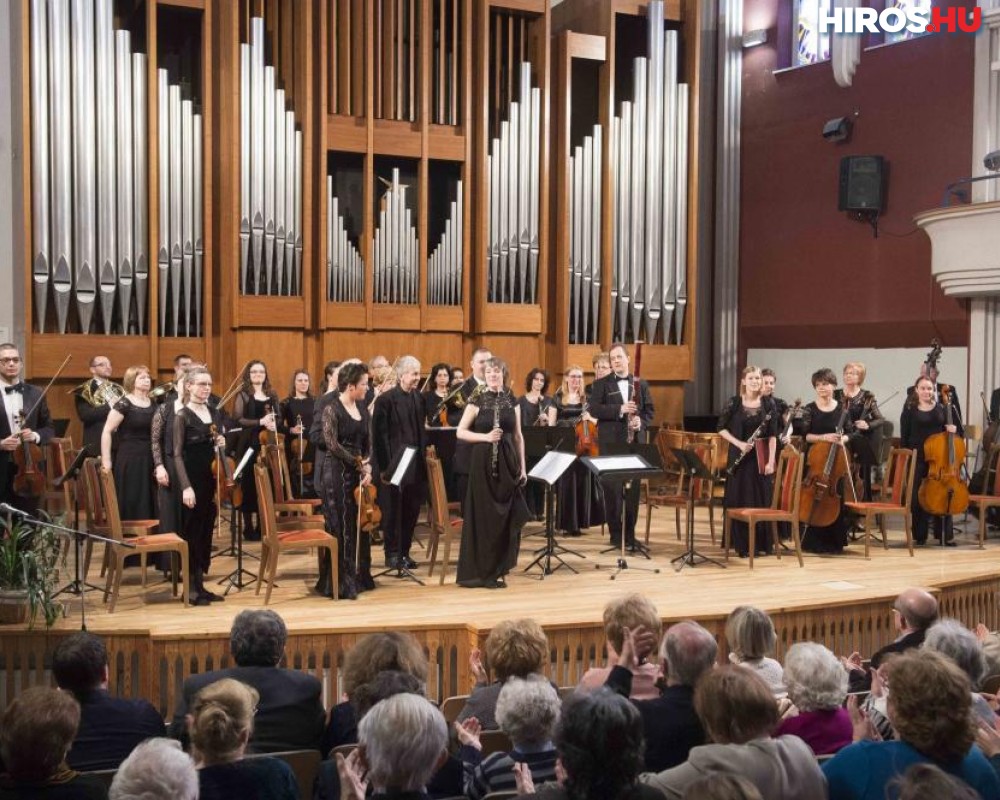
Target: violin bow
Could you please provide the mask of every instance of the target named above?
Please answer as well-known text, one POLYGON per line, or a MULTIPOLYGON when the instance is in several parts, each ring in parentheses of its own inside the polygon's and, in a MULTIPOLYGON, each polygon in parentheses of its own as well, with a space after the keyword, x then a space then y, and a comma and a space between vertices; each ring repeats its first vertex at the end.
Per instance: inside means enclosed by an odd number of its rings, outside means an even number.
POLYGON ((72 354, 68 354, 65 358, 35 402, 27 412, 22 415, 26 421, 39 406, 46 395, 72 358, 72 354))
POLYGON ((253 360, 251 359, 244 363, 233 380, 230 384, 227 390, 220 399, 217 406, 220 410, 227 404, 241 387, 240 383, 244 371, 253 360))

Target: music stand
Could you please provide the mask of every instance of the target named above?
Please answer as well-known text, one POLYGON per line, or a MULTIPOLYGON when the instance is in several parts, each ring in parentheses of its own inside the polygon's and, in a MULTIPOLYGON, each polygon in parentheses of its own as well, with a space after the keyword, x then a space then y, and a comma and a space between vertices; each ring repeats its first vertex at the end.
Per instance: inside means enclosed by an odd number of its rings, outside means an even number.
MULTIPOLYGON (((414 446, 407 446, 403 450, 396 467, 389 481, 389 486, 402 492, 402 482, 409 473, 418 457, 418 448, 414 446)), ((403 555, 398 555, 395 566, 389 567, 373 576, 378 577, 387 575, 399 579, 409 579, 420 585, 425 585, 417 576, 403 564, 403 555)), ((395 518, 392 523, 397 524, 395 518)))
MULTIPOLYGON (((656 474, 663 472, 663 464, 660 452, 656 445, 637 441, 630 443, 615 442, 602 446, 601 451, 602 455, 611 456, 625 456, 634 454, 640 456, 651 467, 657 470, 656 474)), ((637 540, 628 545, 629 551, 651 561, 649 549, 637 540)), ((603 553, 612 552, 619 548, 613 546, 600 551, 603 553)), ((604 494, 602 486, 602 503, 607 517, 604 494)), ((623 526, 623 540, 625 539, 623 526)))
MULTIPOLYGON (((230 505, 231 515, 230 521, 232 540, 230 551, 236 558, 236 568, 227 575, 217 581, 217 585, 227 584, 223 593, 226 597, 230 590, 234 588, 241 590, 260 579, 259 575, 243 567, 244 555, 257 558, 250 553, 244 554, 243 540, 244 536, 241 515, 237 513, 235 505, 230 505), (249 576, 250 580, 243 581, 244 574, 249 576)), ((239 481, 254 451, 249 447, 234 471, 234 481, 239 481)), ((217 512, 221 514, 221 501, 217 512)), ((225 551, 219 554, 223 555, 225 551)))
POLYGON ((555 540, 554 517, 555 505, 554 486, 577 459, 575 454, 551 450, 532 468, 527 478, 545 484, 545 529, 546 545, 534 551, 536 558, 522 570, 526 572, 537 566, 541 570, 540 579, 544 579, 545 575, 552 574, 561 567, 565 567, 576 574, 577 570, 563 560, 562 555, 567 554, 582 558, 586 558, 581 553, 557 544, 555 540), (559 562, 555 569, 551 565, 552 558, 559 562))
POLYGON ((688 486, 686 500, 686 551, 680 555, 670 560, 675 566, 675 570, 680 571, 685 566, 695 567, 699 561, 712 563, 724 569, 726 565, 717 560, 704 555, 696 550, 694 542, 694 489, 693 478, 712 481, 713 475, 704 463, 694 452, 683 448, 669 447, 676 459, 682 472, 682 481, 685 474, 688 478, 688 486))
MULTIPOLYGON (((563 426, 532 426, 522 428, 522 436, 524 441, 526 465, 530 471, 550 452, 554 450, 564 452, 575 453, 575 429, 563 426)), ((545 528, 541 531, 529 535, 533 536, 547 535, 545 528)), ((547 498, 545 499, 547 516, 547 498)))
MULTIPOLYGON (((579 460, 601 481, 608 483, 621 483, 622 510, 620 551, 615 571, 609 578, 614 581, 620 572, 629 569, 625 554, 627 510, 627 496, 629 487, 632 481, 656 475, 662 473, 662 468, 650 464, 645 458, 633 452, 623 455, 584 457, 579 460)), ((633 569, 658 573, 660 568, 635 567, 633 569)), ((638 550, 648 558, 648 551, 642 548, 638 550)), ((595 568, 600 569, 606 565, 596 564, 595 568)), ((632 449, 633 445, 621 445, 632 449)))

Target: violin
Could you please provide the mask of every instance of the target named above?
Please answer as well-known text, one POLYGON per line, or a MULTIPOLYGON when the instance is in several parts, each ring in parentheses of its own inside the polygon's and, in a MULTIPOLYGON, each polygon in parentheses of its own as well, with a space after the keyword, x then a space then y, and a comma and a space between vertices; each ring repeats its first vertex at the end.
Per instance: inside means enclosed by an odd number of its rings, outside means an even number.
MULTIPOLYGON (((259 440, 262 446, 278 446, 284 444, 284 436, 265 427, 259 432, 259 440)), ((265 411, 265 416, 270 416, 274 418, 275 412, 271 403, 266 403, 264 407, 265 411)))
MULTIPOLYGON (((929 515, 944 516, 963 513, 969 505, 969 488, 960 473, 967 453, 964 440, 955 433, 944 431, 930 436, 924 441, 924 454, 928 467, 928 473, 918 489, 918 502, 929 515)), ((951 426, 955 425, 951 396, 951 387, 941 385, 941 398, 945 409, 946 425, 951 426)))
MULTIPOLYGON (((17 495, 27 498, 37 498, 43 493, 45 486, 45 476, 38 467, 38 463, 42 460, 42 453, 40 448, 36 443, 21 438, 18 449, 14 451, 14 458, 17 470, 14 481, 14 490, 17 495)), ((25 426, 25 416, 22 410, 18 415, 17 421, 19 430, 25 426)))
MULTIPOLYGON (((849 472, 849 461, 844 450, 845 458, 838 458, 838 452, 842 450, 842 444, 823 441, 812 443, 807 456, 808 476, 803 480, 800 501, 799 520, 808 526, 825 527, 834 523, 840 514, 842 502, 841 491, 841 481, 849 472)), ((845 405, 836 428, 836 433, 841 436, 848 413, 845 405)))
POLYGON ((307 461, 307 454, 309 442, 304 436, 303 427, 303 423, 301 415, 296 415, 296 426, 301 431, 292 442, 292 453, 299 465, 302 474, 311 474, 313 466, 311 462, 307 461))
MULTIPOLYGON (((212 465, 212 471, 216 481, 220 504, 228 501, 234 506, 242 505, 242 486, 235 481, 234 474, 236 465, 235 459, 226 455, 224 445, 215 443, 215 459, 212 465)), ((217 425, 211 424, 210 430, 214 442, 219 436, 217 425)))
POLYGON ((579 456, 597 457, 600 453, 596 435, 596 425, 588 419, 586 403, 583 413, 575 425, 576 441, 576 454, 579 456))
MULTIPOLYGON (((377 495, 377 489, 373 482, 363 486, 359 485, 354 490, 354 497, 358 510, 358 531, 372 532, 378 528, 382 518, 382 513, 376 501, 377 495)), ((359 474, 363 469, 363 460, 359 455, 356 459, 356 464, 359 474)))

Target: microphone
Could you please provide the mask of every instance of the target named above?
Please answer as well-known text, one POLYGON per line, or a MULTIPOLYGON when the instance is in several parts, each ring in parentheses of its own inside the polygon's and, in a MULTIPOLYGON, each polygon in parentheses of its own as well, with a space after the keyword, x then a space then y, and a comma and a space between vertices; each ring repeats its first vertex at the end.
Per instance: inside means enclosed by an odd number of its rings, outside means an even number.
POLYGON ((10 514, 24 518, 31 519, 31 515, 6 503, 0 503, 0 512, 10 514))

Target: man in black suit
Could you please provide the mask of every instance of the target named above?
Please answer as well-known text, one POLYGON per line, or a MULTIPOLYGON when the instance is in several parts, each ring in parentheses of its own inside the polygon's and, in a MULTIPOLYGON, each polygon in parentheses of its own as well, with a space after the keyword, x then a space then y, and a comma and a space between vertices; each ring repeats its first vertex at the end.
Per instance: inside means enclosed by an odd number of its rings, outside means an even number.
POLYGON ((163 717, 147 700, 114 697, 108 692, 109 671, 107 650, 101 638, 86 632, 77 632, 61 640, 54 651, 52 671, 59 688, 72 694, 80 704, 81 712, 80 724, 67 759, 70 768, 81 771, 116 769, 138 744, 149 738, 164 736, 165 728, 163 717))
MULTIPOLYGON (((686 762, 691 748, 707 743, 707 736, 694 707, 694 689, 699 679, 715 666, 718 647, 715 639, 710 632, 696 622, 684 621, 669 627, 659 648, 667 685, 656 699, 632 701, 639 711, 643 722, 646 744, 644 771, 659 772, 686 762)), ((610 674, 606 685, 627 697, 631 689, 632 671, 617 665, 610 674)))
POLYGON ((414 569, 418 564, 409 556, 413 533, 424 497, 427 483, 424 462, 425 434, 423 405, 418 388, 421 377, 421 365, 417 359, 407 355, 398 359, 396 365, 397 385, 379 396, 375 401, 372 423, 375 459, 382 482, 379 497, 383 513, 382 527, 387 568, 392 569, 414 569), (408 446, 417 449, 400 486, 391 486, 390 482, 408 446))
POLYGON ((14 488, 16 469, 14 454, 23 440, 44 446, 54 437, 54 430, 51 415, 41 390, 20 380, 23 362, 15 344, 3 343, 0 347, 0 388, 4 406, 0 421, 0 500, 32 514, 38 507, 38 498, 23 497, 15 493, 14 488), (21 414, 28 415, 20 422, 21 414))
POLYGON ((170 732, 173 737, 187 743, 186 715, 196 695, 202 688, 224 678, 232 678, 253 687, 259 694, 259 701, 249 748, 254 754, 306 749, 319 749, 324 725, 325 712, 321 702, 321 684, 313 675, 277 666, 283 657, 288 630, 277 612, 266 609, 242 611, 234 621, 231 629, 230 652, 237 666, 191 676, 184 682, 182 697, 176 709, 170 732))
MULTIPOLYGON (((456 405, 463 408, 477 388, 481 386, 485 387, 485 364, 492 356, 491 350, 484 347, 480 347, 473 351, 470 364, 471 368, 471 375, 462 383, 456 405)), ((456 445, 452 470, 455 478, 457 499, 464 506, 469 474, 471 450, 471 443, 459 440, 456 445)))
MULTIPOLYGON (((642 441, 645 431, 653 421, 654 409, 648 384, 639 378, 637 393, 635 377, 629 373, 629 357, 624 345, 617 343, 609 349, 612 373, 594 382, 589 402, 589 413, 598 420, 598 442, 603 452, 606 447, 627 442, 630 428, 634 433, 634 441, 642 441)), ((606 516, 613 546, 620 547, 622 539, 622 496, 618 486, 606 486, 604 492, 606 516)), ((625 503, 625 543, 631 550, 636 547, 635 530, 640 494, 640 483, 632 480, 625 503)))
POLYGON ((92 378, 74 390, 74 397, 76 412, 83 425, 82 446, 87 449, 89 456, 99 456, 101 437, 111 406, 105 403, 96 406, 84 396, 85 392, 91 396, 104 383, 111 380, 112 364, 108 356, 98 355, 92 358, 89 367, 92 378))

